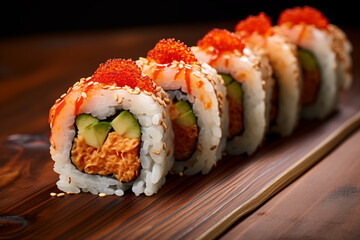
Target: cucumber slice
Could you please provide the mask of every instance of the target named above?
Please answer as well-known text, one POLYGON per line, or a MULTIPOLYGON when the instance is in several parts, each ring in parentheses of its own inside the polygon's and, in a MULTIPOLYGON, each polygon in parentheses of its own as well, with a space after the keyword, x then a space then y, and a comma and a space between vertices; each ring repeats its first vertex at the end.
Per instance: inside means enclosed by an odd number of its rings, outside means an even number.
POLYGON ((103 122, 98 122, 86 127, 79 130, 78 134, 84 137, 85 141, 88 145, 93 147, 96 148, 100 148, 103 144, 107 136, 107 135, 111 128, 111 126, 108 122, 102 121, 103 122))
POLYGON ((186 127, 190 127, 196 125, 196 118, 192 110, 189 111, 181 115, 175 119, 174 118, 174 122, 180 126, 186 127))
POLYGON ((186 101, 181 100, 177 102, 174 105, 174 106, 178 111, 180 116, 181 115, 185 113, 187 113, 187 112, 192 110, 190 104, 186 101))
POLYGON ((223 79, 226 86, 227 86, 233 81, 235 80, 228 74, 220 73, 219 74, 223 79))
POLYGON ((302 49, 298 49, 298 57, 301 64, 304 69, 309 72, 318 71, 318 63, 315 57, 310 51, 302 49))
POLYGON ((81 114, 77 116, 75 122, 76 125, 79 130, 84 129, 84 128, 100 121, 97 118, 93 117, 89 114, 81 114))
POLYGON ((234 81, 232 82, 227 87, 227 95, 239 104, 243 103, 242 102, 242 93, 241 84, 236 81, 234 81))
POLYGON ((137 138, 139 139, 141 135, 141 131, 140 126, 137 121, 133 116, 132 114, 127 111, 124 110, 116 117, 111 121, 111 125, 118 134, 124 137, 129 138, 137 138))

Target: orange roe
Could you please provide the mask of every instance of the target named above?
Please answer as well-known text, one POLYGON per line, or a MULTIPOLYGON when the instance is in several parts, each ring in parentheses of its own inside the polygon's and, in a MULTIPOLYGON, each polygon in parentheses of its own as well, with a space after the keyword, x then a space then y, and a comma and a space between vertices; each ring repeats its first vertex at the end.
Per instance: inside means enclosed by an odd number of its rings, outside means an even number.
POLYGON ((282 12, 278 20, 278 25, 287 24, 293 25, 302 24, 313 25, 317 27, 318 28, 326 28, 328 24, 328 20, 321 12, 314 8, 307 6, 303 6, 305 7, 296 7, 291 9, 287 9, 282 12))
POLYGON ((152 59, 156 61, 157 63, 162 64, 169 64, 173 61, 175 60, 181 62, 179 61, 184 61, 185 63, 190 64, 197 62, 197 60, 189 47, 186 46, 183 42, 177 41, 172 38, 168 38, 170 39, 163 39, 158 42, 153 49, 149 51, 147 55, 147 59, 152 59))
POLYGON ((123 59, 110 59, 104 64, 100 64, 99 67, 88 81, 92 81, 101 83, 109 85, 113 85, 115 83, 118 87, 122 87, 127 86, 134 89, 137 86, 141 91, 145 90, 149 92, 156 93, 155 89, 156 87, 154 83, 150 77, 146 76, 142 76, 142 72, 139 66, 135 62, 130 59, 127 60, 123 59))
POLYGON ((214 49, 215 54, 219 54, 223 52, 230 51, 238 50, 238 51, 242 52, 245 46, 243 39, 239 36, 224 29, 214 29, 210 31, 202 38, 202 39, 197 42, 197 46, 203 49, 211 47, 215 48, 214 49))
POLYGON ((271 20, 263 11, 256 16, 248 16, 246 19, 239 21, 235 27, 235 32, 239 34, 244 37, 246 37, 250 36, 253 32, 257 32, 259 34, 263 36, 268 36, 273 34, 273 32, 271 26, 271 20))

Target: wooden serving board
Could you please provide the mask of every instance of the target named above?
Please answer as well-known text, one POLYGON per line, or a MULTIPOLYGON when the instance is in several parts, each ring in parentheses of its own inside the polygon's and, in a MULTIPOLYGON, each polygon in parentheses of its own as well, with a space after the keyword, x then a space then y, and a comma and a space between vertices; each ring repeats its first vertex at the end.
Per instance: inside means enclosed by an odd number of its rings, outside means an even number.
MULTIPOLYGON (((269 136, 261 148, 252 156, 224 157, 208 175, 180 176, 169 175, 165 184, 156 195, 149 197, 143 195, 136 197, 129 191, 123 197, 111 196, 101 197, 86 193, 51 198, 50 192, 60 192, 55 184, 59 176, 52 171, 53 164, 48 149, 48 127, 44 116, 21 122, 25 125, 18 125, 5 130, 1 135, 0 158, 0 239, 46 239, 50 238, 79 239, 97 238, 108 239, 193 239, 198 238, 207 239, 216 238, 238 219, 256 208, 319 161, 347 136, 360 126, 360 81, 355 81, 352 89, 343 95, 337 111, 325 121, 302 121, 292 136, 285 138, 269 136), (28 130, 23 135, 21 130, 26 128, 28 130)), ((10 122, 19 123, 18 117, 29 116, 24 98, 19 102, 9 94, 9 99, 14 99, 6 109, 3 101, 1 105, 6 113, 24 108, 23 112, 0 121, 3 127, 10 122)), ((39 102, 37 106, 29 105, 28 107, 39 112, 49 108, 47 104, 39 102)), ((61 84, 48 83, 44 82, 41 89, 46 90, 49 85, 51 90, 61 84)), ((48 68, 48 72, 44 71, 45 77, 56 75, 58 70, 48 68)), ((23 92, 17 88, 19 97, 23 92)), ((50 98, 45 91, 44 97, 50 98)), ((357 74, 354 79, 359 79, 357 74)))

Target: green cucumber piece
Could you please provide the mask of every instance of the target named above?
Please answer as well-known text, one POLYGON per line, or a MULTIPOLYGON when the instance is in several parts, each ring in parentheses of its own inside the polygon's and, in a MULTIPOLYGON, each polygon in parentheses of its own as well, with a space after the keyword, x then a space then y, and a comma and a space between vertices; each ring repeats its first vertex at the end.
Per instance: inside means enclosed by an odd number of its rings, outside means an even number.
POLYGON ((233 81, 235 80, 228 74, 220 73, 218 74, 223 78, 225 85, 226 86, 227 86, 233 81))
POLYGON ((191 110, 187 112, 174 119, 174 122, 180 126, 186 127, 190 127, 196 125, 196 118, 192 110, 191 110))
POLYGON ((99 122, 100 121, 96 118, 88 114, 81 114, 77 116, 75 122, 76 125, 79 130, 84 129, 84 128, 89 126, 95 123, 99 122))
POLYGON ((174 106, 177 110, 179 113, 179 115, 181 115, 185 113, 187 113, 187 112, 192 110, 190 104, 186 101, 181 100, 177 102, 174 105, 174 106))
POLYGON ((302 49, 298 49, 298 56, 300 63, 304 69, 305 70, 309 72, 316 71, 318 71, 318 63, 314 55, 310 51, 302 49))
POLYGON ((93 147, 96 148, 100 148, 103 144, 107 136, 107 135, 111 128, 111 125, 107 122, 103 121, 101 122, 97 122, 91 125, 86 127, 79 130, 78 134, 84 137, 85 141, 88 145, 93 147))
POLYGON ((233 81, 232 83, 227 86, 227 95, 239 104, 243 103, 242 102, 242 93, 241 84, 236 81, 233 81))
POLYGON ((129 138, 135 138, 139 139, 141 135, 141 131, 140 126, 137 121, 133 116, 132 114, 127 111, 123 110, 125 111, 120 112, 120 114, 112 120, 110 124, 118 134, 124 137, 129 138))

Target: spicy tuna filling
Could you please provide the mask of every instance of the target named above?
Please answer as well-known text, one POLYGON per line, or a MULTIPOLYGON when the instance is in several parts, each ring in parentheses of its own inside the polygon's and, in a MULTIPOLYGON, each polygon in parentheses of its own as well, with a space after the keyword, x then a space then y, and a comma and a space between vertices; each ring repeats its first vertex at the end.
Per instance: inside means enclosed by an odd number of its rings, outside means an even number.
POLYGON ((241 84, 235 80, 229 75, 228 74, 220 73, 224 81, 226 87, 227 93, 227 99, 229 103, 229 126, 227 138, 230 139, 235 136, 241 134, 243 130, 243 102, 242 95, 243 97, 241 84))
POLYGON ((304 105, 308 105, 314 102, 316 98, 320 84, 321 79, 319 66, 317 61, 315 57, 310 51, 298 48, 298 54, 299 60, 301 67, 303 79, 303 83, 301 97, 301 103, 304 105))
POLYGON ((187 159, 191 157, 195 150, 197 145, 198 139, 198 127, 196 122, 196 118, 190 105, 188 101, 181 100, 176 102, 172 102, 170 108, 170 116, 172 123, 175 139, 174 145, 175 147, 174 152, 174 156, 175 160, 182 161, 187 159))
POLYGON ((106 176, 114 176, 120 182, 129 182, 136 179, 139 174, 141 166, 141 162, 139 157, 140 139, 140 127, 134 117, 128 111, 123 111, 110 122, 106 121, 101 121, 87 114, 81 114, 76 119, 76 126, 78 130, 77 136, 74 140, 71 152, 71 160, 78 170, 90 174, 96 174, 106 176))

